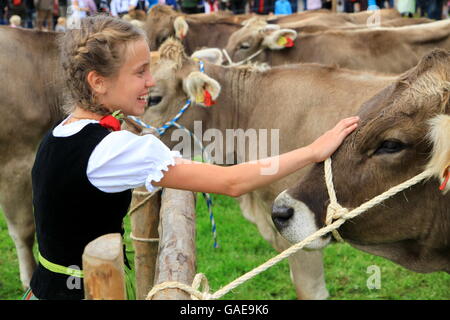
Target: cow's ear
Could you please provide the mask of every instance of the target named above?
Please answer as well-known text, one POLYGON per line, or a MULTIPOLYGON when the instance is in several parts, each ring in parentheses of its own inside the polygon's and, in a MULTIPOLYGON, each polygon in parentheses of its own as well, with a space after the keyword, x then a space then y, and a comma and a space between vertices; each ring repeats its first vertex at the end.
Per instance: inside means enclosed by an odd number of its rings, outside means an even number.
POLYGON ((441 189, 444 194, 450 190, 450 181, 444 183, 450 174, 450 115, 441 114, 430 120, 431 128, 429 132, 429 138, 433 144, 432 156, 427 166, 428 169, 432 171, 433 175, 438 178, 441 184, 441 189))
POLYGON ((197 104, 201 106, 207 107, 212 106, 220 93, 221 87, 218 82, 207 75, 198 71, 194 71, 189 74, 183 81, 183 88, 192 102, 197 104))
POLYGON ((297 36, 297 31, 290 29, 280 29, 269 33, 269 34, 265 35, 262 44, 266 47, 273 50, 280 50, 285 48, 294 47, 294 42, 297 36))
POLYGON ((217 65, 222 65, 223 61, 223 55, 221 50, 217 48, 205 48, 207 49, 203 49, 195 51, 191 56, 191 58, 204 60, 217 65))
POLYGON ((178 16, 174 21, 174 27, 176 38, 182 40, 186 37, 189 27, 184 17, 182 16, 178 16))

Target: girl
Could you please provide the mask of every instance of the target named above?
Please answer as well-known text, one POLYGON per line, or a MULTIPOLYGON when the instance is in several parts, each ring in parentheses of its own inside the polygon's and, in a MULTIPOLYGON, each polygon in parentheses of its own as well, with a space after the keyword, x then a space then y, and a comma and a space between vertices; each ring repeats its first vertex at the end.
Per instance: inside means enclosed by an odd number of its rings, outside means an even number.
POLYGON ((113 131, 121 128, 112 122, 111 113, 119 110, 126 115, 142 116, 147 103, 148 88, 154 85, 149 68, 149 47, 144 33, 123 20, 102 16, 86 17, 81 22, 81 29, 70 30, 61 37, 60 44, 62 66, 67 75, 67 85, 70 97, 66 106, 69 116, 45 135, 38 150, 32 172, 33 201, 40 262, 33 276, 27 298, 50 299, 80 299, 84 297, 82 281, 74 281, 74 277, 81 277, 82 252, 87 243, 104 234, 122 232, 122 219, 126 214, 131 201, 132 189, 144 185, 151 192, 156 186, 229 195, 235 197, 276 181, 311 163, 323 161, 334 152, 346 136, 356 128, 359 119, 355 117, 342 120, 336 126, 308 146, 265 160, 264 165, 260 162, 244 163, 229 167, 198 163, 182 159, 178 152, 170 151, 159 139, 152 135, 139 136, 127 131, 113 131), (273 161, 277 161, 279 170, 274 175, 261 175, 262 168, 272 167, 273 161))

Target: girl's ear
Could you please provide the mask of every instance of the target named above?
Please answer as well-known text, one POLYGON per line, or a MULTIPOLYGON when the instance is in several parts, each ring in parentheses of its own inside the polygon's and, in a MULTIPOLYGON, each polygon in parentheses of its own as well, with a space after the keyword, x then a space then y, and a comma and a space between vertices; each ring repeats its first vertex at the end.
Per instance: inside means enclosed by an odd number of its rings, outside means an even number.
POLYGON ((106 87, 105 78, 97 73, 95 70, 93 70, 89 72, 87 76, 87 80, 90 86, 94 93, 101 94, 107 93, 106 92, 106 87))

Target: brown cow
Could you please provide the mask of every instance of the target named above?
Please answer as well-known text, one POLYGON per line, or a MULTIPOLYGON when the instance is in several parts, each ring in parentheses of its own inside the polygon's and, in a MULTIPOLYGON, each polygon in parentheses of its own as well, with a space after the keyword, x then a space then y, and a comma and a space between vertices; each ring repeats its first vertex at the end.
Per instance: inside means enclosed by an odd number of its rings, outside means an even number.
POLYGON ((282 16, 278 16, 266 18, 269 23, 273 23, 282 25, 285 24, 290 24, 309 19, 314 17, 318 17, 321 19, 330 19, 328 18, 335 19, 330 16, 334 16, 337 19, 342 22, 348 22, 354 24, 366 24, 367 21, 376 11, 382 21, 401 18, 400 13, 395 9, 383 9, 375 11, 363 11, 355 13, 333 13, 329 10, 323 9, 315 10, 299 12, 290 15, 282 16))
MULTIPOLYGON (((450 192, 450 184, 444 189, 443 179, 450 174, 450 105, 450 51, 435 50, 423 58, 416 67, 400 76, 395 82, 374 96, 364 104, 359 112, 361 124, 332 157, 333 180, 338 202, 345 208, 352 209, 393 187, 415 176, 428 167, 435 176, 399 193, 342 225, 339 230, 340 235, 353 246, 364 251, 387 258, 407 268, 417 272, 450 271, 450 192), (437 190, 440 184, 444 190, 437 190)), ((273 217, 276 227, 292 242, 301 241, 312 232, 324 226, 325 214, 329 199, 324 181, 323 164, 315 166, 298 184, 278 196, 273 206, 273 217)), ((312 244, 316 248, 321 248, 330 242, 330 235, 312 244)))
POLYGON ((9 233, 14 241, 17 251, 20 270, 20 278, 23 286, 27 287, 36 264, 32 252, 32 248, 34 241, 34 221, 32 213, 31 190, 31 178, 30 174, 38 144, 44 134, 54 122, 62 117, 59 107, 63 101, 62 92, 63 85, 60 70, 58 52, 55 41, 57 34, 50 32, 43 32, 0 27, 0 40, 2 44, 0 52, 0 72, 5 80, 0 89, 0 108, 3 120, 0 129, 0 201, 1 207, 6 217, 9 233))
POLYGON ((162 5, 156 5, 151 8, 148 14, 144 29, 146 31, 150 46, 150 50, 156 51, 163 42, 170 37, 176 37, 182 40, 188 54, 192 54, 196 50, 206 47, 213 47, 224 48, 228 40, 229 35, 241 28, 240 22, 233 17, 212 15, 194 16, 191 15, 187 16, 175 11, 168 6, 162 5))
MULTIPOLYGON (((327 129, 332 127, 340 118, 355 113, 361 103, 391 82, 393 78, 374 74, 340 69, 313 64, 285 66, 263 71, 253 70, 249 67, 239 68, 229 68, 209 64, 205 64, 205 74, 198 73, 199 67, 196 62, 186 57, 180 44, 171 39, 160 48, 161 60, 151 68, 156 85, 150 89, 150 105, 144 117, 145 122, 155 125, 161 125, 174 117, 190 96, 196 102, 197 90, 203 91, 207 87, 217 104, 208 108, 193 104, 177 122, 195 132, 194 121, 200 121, 206 138, 209 129, 217 129, 223 136, 227 136, 227 129, 242 129, 250 135, 252 131, 279 129, 279 152, 285 152, 309 143, 327 129)), ((250 221, 256 224, 262 236, 278 250, 287 248, 287 242, 276 232, 270 216, 271 203, 279 192, 307 171, 303 170, 277 183, 240 197, 239 201, 244 216, 250 221)), ((292 274, 299 298, 316 299, 324 298, 328 296, 324 283, 321 253, 300 252, 289 260, 292 274)), ((239 143, 220 152, 232 160, 221 163, 230 164, 250 159, 247 154, 240 154, 239 143)), ((168 131, 161 139, 171 147, 178 143, 179 136, 174 136, 180 131, 168 131)), ((251 144, 248 139, 244 139, 245 143, 251 144)))
POLYGON ((285 29, 278 29, 272 25, 266 26, 259 24, 255 26, 248 25, 230 36, 226 49, 233 62, 241 61, 255 55, 252 61, 265 62, 271 65, 278 65, 299 62, 314 62, 334 65, 359 70, 370 70, 389 73, 401 73, 415 66, 421 57, 436 47, 450 49, 450 20, 441 21, 417 25, 394 28, 384 28, 353 30, 333 30, 318 33, 308 34, 301 33, 297 35, 295 30, 285 29), (281 37, 288 37, 294 40, 293 47, 286 47, 286 41, 280 43, 281 37))

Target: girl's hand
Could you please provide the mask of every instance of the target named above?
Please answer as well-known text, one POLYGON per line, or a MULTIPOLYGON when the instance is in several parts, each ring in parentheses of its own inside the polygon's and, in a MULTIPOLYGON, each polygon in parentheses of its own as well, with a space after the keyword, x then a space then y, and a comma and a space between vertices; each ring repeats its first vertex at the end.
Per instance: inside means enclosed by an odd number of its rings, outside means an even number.
POLYGON ((354 117, 346 118, 342 120, 333 128, 325 133, 308 146, 308 147, 312 153, 312 158, 314 162, 321 162, 325 160, 332 155, 341 144, 346 137, 357 127, 359 121, 359 117, 354 117))

